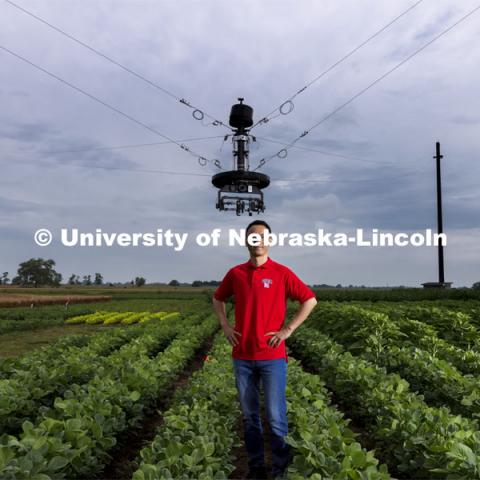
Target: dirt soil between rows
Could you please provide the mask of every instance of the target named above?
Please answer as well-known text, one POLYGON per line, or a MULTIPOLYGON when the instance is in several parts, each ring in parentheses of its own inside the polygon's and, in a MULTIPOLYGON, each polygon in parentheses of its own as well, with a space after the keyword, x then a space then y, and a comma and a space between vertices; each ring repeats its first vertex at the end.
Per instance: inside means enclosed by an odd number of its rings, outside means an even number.
POLYGON ((112 458, 109 464, 105 466, 102 472, 94 478, 96 480, 130 480, 134 472, 138 469, 138 461, 140 450, 149 445, 157 434, 157 429, 163 424, 163 412, 170 408, 175 391, 185 386, 193 373, 203 367, 205 357, 212 346, 215 334, 205 342, 197 351, 187 366, 180 374, 170 387, 159 399, 152 412, 147 415, 140 426, 136 429, 125 432, 118 437, 116 448, 111 452, 112 458))

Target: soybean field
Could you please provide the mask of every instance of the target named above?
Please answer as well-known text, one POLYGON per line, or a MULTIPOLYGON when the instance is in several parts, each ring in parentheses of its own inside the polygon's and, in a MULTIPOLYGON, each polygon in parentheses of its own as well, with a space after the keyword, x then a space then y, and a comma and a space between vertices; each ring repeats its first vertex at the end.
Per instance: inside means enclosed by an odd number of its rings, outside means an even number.
MULTIPOLYGON (((13 308, 0 308, 0 478, 8 480, 37 479, 224 479, 244 478, 248 469, 243 445, 241 413, 234 380, 231 349, 212 310, 212 289, 117 294, 107 302, 13 308)), ((287 394, 289 429, 287 440, 295 454, 286 477, 290 479, 454 479, 480 478, 480 301, 476 299, 435 298, 389 298, 333 299, 317 291, 318 303, 309 318, 286 340, 289 354, 287 394)), ((288 302, 287 323, 299 306, 288 302)), ((235 304, 227 303, 228 318, 233 324, 235 304)), ((264 412, 265 444, 268 459, 268 426, 264 412)))

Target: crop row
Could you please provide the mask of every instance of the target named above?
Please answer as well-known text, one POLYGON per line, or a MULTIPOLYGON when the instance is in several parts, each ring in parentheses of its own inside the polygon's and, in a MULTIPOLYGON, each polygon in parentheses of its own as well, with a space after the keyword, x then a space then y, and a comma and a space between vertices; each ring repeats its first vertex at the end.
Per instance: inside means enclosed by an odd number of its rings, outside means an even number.
POLYGON ((316 308, 312 318, 317 319, 317 325, 323 332, 331 335, 336 334, 337 341, 349 344, 352 352, 357 348, 362 351, 366 350, 372 353, 381 352, 384 346, 392 344, 399 346, 416 346, 450 363, 462 373, 476 375, 480 374, 480 352, 470 349, 463 349, 456 346, 439 337, 436 329, 431 325, 418 320, 404 317, 393 318, 385 313, 376 311, 374 307, 365 308, 354 305, 336 305, 325 302, 316 308), (339 322, 342 326, 342 330, 338 330, 339 322))
POLYGON ((32 362, 38 361, 44 365, 48 365, 53 361, 67 348, 72 347, 82 347, 87 345, 95 336, 84 334, 77 334, 73 335, 66 335, 58 338, 51 344, 33 350, 17 357, 0 358, 0 379, 8 378, 16 372, 29 369, 32 362))
POLYGON ((181 315, 179 312, 133 312, 129 311, 123 312, 97 311, 97 312, 68 318, 65 322, 67 324, 80 324, 84 323, 89 325, 98 324, 110 325, 119 323, 129 325, 135 323, 142 323, 156 319, 165 319, 181 315))
POLYGON ((409 384, 397 374, 388 374, 385 369, 363 359, 355 357, 349 352, 345 352, 341 346, 314 328, 303 326, 289 340, 289 345, 300 359, 312 369, 319 372, 329 386, 349 409, 350 414, 364 424, 367 431, 375 442, 380 456, 384 459, 395 474, 417 478, 461 478, 465 479, 480 478, 480 430, 476 421, 453 415, 447 407, 430 407, 424 402, 422 397, 409 391, 409 384))
MULTIPOLYGON (((160 393, 165 390, 184 367, 195 351, 218 327, 218 323, 211 315, 202 324, 189 328, 189 335, 179 337, 154 358, 150 358, 145 344, 149 342, 149 336, 134 340, 117 352, 108 363, 100 366, 92 380, 84 385, 73 384, 65 393, 64 398, 56 398, 53 407, 43 412, 43 419, 36 424, 26 421, 22 424, 23 431, 18 438, 10 435, 1 435, 0 440, 0 477, 6 480, 15 479, 46 478, 57 479, 91 477, 101 469, 109 457, 108 451, 116 444, 117 434, 137 425, 143 416, 154 404, 160 393)), ((155 336, 153 330, 149 335, 153 344, 155 336)), ((152 329, 161 328, 152 324, 152 329)))
POLYGON ((462 311, 455 311, 442 308, 441 304, 429 306, 413 304, 406 302, 392 304, 385 302, 372 307, 377 311, 383 312, 389 315, 390 318, 395 321, 407 318, 421 321, 430 325, 435 328, 439 336, 450 343, 462 348, 471 348, 480 352, 480 332, 470 316, 462 311))
POLYGON ((294 456, 293 461, 288 470, 288 479, 299 480, 306 478, 328 478, 334 480, 353 478, 375 480, 382 480, 390 478, 386 464, 380 464, 373 451, 366 451, 355 439, 356 435, 348 426, 349 420, 344 419, 342 413, 331 404, 324 382, 319 376, 305 372, 296 359, 290 357, 288 366, 287 407, 289 422, 289 433, 286 440, 294 449, 294 456))
POLYGON ((203 367, 191 376, 186 386, 175 393, 172 407, 163 414, 163 422, 151 444, 140 451, 139 469, 133 475, 134 480, 179 479, 188 479, 195 478, 201 480, 226 478, 234 470, 232 448, 238 444, 234 432, 235 424, 240 414, 230 355, 231 350, 222 333, 216 336, 213 346, 206 358, 203 367))
MULTIPOLYGON (((240 444, 233 431, 240 412, 230 353, 231 349, 221 333, 216 339, 202 369, 193 374, 186 387, 176 392, 173 405, 163 416, 163 423, 152 443, 140 452, 140 466, 133 476, 133 480, 180 479, 199 479, 226 478, 234 471, 232 448, 240 444)), ((298 480, 306 478, 323 478, 338 479, 351 478, 386 479, 390 478, 385 464, 377 468, 378 461, 371 452, 365 451, 355 439, 355 435, 349 428, 341 413, 330 405, 324 385, 317 376, 304 372, 297 361, 290 357, 287 391, 287 404, 289 423, 288 443, 293 447, 294 457, 288 471, 288 478, 298 480)))
POLYGON ((403 318, 396 321, 401 331, 408 336, 406 341, 427 351, 437 357, 447 361, 464 374, 480 375, 480 352, 472 349, 464 349, 456 346, 439 337, 437 331, 433 326, 418 320, 407 318, 403 318))
POLYGON ((474 350, 466 350, 451 344, 438 336, 437 330, 431 325, 418 320, 402 317, 393 319, 385 313, 354 305, 345 305, 322 302, 315 310, 312 316, 316 321, 317 326, 325 333, 336 336, 337 341, 349 345, 349 349, 353 352, 357 350, 370 352, 374 355, 381 352, 385 345, 408 346, 415 346, 425 350, 433 355, 450 363, 463 373, 476 375, 480 373, 480 353, 474 350))
MULTIPOLYGON (((140 339, 147 355, 151 355, 166 347, 178 332, 180 323, 172 318, 164 323, 158 329, 148 329, 137 326, 96 335, 87 347, 68 347, 47 365, 40 359, 32 358, 28 369, 18 371, 8 379, 0 380, 0 431, 16 434, 25 418, 35 417, 42 412, 42 407, 49 407, 57 396, 61 396, 74 383, 84 384, 93 377, 100 366, 107 365, 115 360, 115 356, 122 353, 122 348, 128 348, 128 342, 141 335, 140 339), (115 351, 121 347, 120 352, 115 351), (112 352, 112 356, 107 356, 112 352)), ((190 325, 193 321, 183 319, 183 323, 190 325)))
MULTIPOLYGON (((365 359, 385 368, 390 372, 398 373, 409 382, 411 389, 422 393, 429 404, 436 406, 447 405, 455 413, 470 416, 480 416, 480 378, 469 375, 464 375, 447 360, 435 356, 439 352, 432 353, 412 345, 407 335, 387 315, 353 306, 344 306, 333 309, 320 307, 314 318, 314 324, 321 331, 331 336, 351 352, 360 355, 365 359)), ((434 343, 435 335, 414 336, 416 342, 421 337, 423 344, 434 343)), ((445 355, 448 351, 442 350, 440 345, 439 351, 445 355)), ((419 327, 416 333, 420 333, 419 327)))
POLYGON ((463 301, 445 300, 431 301, 419 301, 397 302, 394 303, 386 301, 376 302, 351 302, 354 304, 359 304, 368 305, 368 308, 380 310, 392 310, 392 307, 400 306, 400 310, 422 312, 422 314, 428 313, 428 311, 438 314, 440 309, 440 315, 451 315, 457 312, 468 316, 468 321, 476 327, 480 327, 480 302, 477 300, 471 300, 467 302, 463 301))

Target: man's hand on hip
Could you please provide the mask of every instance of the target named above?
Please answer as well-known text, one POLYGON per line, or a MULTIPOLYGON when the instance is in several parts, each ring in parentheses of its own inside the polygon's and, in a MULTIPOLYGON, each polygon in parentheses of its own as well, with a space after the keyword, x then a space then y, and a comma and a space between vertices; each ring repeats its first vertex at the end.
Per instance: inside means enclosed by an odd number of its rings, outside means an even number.
POLYGON ((269 332, 264 335, 271 335, 272 337, 267 342, 270 347, 277 347, 280 343, 286 339, 291 335, 292 331, 291 327, 287 327, 282 328, 280 331, 270 332, 269 332))

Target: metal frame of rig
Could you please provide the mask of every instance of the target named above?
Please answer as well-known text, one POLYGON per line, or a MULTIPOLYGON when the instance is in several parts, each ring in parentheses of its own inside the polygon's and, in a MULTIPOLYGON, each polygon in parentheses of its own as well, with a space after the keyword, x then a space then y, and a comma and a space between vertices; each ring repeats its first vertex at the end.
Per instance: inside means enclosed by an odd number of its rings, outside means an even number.
POLYGON ((262 189, 267 187, 270 183, 270 179, 267 175, 249 170, 249 143, 253 137, 248 132, 253 123, 253 108, 243 103, 244 98, 239 98, 239 103, 232 106, 229 121, 230 126, 235 129, 232 139, 233 143, 234 170, 221 172, 212 177, 212 184, 219 189, 216 208, 222 211, 235 210, 237 215, 247 213, 251 216, 253 212, 259 213, 264 211, 265 207, 262 189))

